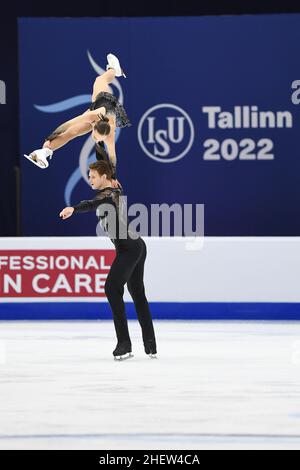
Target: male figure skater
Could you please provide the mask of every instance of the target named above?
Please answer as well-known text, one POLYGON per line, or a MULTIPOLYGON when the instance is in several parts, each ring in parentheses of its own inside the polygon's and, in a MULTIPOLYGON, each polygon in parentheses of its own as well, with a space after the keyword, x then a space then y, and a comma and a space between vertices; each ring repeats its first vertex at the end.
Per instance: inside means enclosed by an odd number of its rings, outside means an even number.
POLYGON ((113 262, 105 284, 105 292, 112 310, 117 339, 117 346, 113 352, 114 358, 120 360, 132 357, 132 348, 123 298, 124 286, 127 282, 128 290, 133 299, 141 328, 145 352, 152 358, 156 358, 156 343, 151 314, 145 292, 143 277, 144 273, 144 265, 146 257, 146 246, 144 240, 129 230, 127 220, 122 215, 122 205, 121 189, 112 187, 112 169, 108 162, 103 160, 90 164, 89 179, 91 186, 97 193, 94 199, 83 201, 72 207, 66 207, 60 213, 61 219, 67 219, 75 213, 97 210, 97 214, 102 227, 114 244, 116 249, 116 256, 113 262), (114 217, 110 216, 113 212, 114 217))

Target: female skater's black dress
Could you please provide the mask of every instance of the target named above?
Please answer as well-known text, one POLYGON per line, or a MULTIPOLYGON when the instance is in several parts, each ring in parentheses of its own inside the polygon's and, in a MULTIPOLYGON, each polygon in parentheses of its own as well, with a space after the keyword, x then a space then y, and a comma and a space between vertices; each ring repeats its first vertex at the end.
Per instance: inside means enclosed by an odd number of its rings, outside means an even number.
POLYGON ((144 265, 146 257, 146 245, 142 238, 133 233, 128 227, 127 217, 124 216, 123 200, 121 196, 121 190, 109 187, 98 191, 96 197, 92 200, 81 201, 78 205, 74 206, 75 212, 86 212, 96 210, 102 228, 110 238, 114 244, 116 249, 116 256, 113 262, 105 284, 105 292, 111 307, 113 314, 114 323, 118 341, 118 344, 129 344, 128 352, 131 352, 131 344, 123 299, 124 287, 126 283, 130 294, 134 302, 138 318, 142 331, 144 346, 146 354, 156 354, 156 345, 154 329, 147 299, 145 293, 144 283, 143 279, 144 273, 144 265))
MULTIPOLYGON (((106 110, 106 115, 115 115, 116 119, 116 126, 122 128, 127 126, 131 126, 131 124, 125 109, 121 103, 117 99, 113 94, 106 92, 100 92, 96 97, 95 101, 91 103, 89 110, 94 110, 104 106, 106 110)), ((115 167, 112 165, 103 142, 100 141, 95 144, 96 156, 97 160, 103 160, 107 161, 110 165, 112 169, 113 173, 113 179, 116 179, 115 167)))
POLYGON ((89 108, 92 111, 101 107, 105 107, 107 115, 112 114, 116 115, 116 126, 122 128, 128 126, 132 126, 126 112, 125 108, 123 106, 113 94, 106 92, 100 92, 96 97, 95 101, 92 102, 89 108))

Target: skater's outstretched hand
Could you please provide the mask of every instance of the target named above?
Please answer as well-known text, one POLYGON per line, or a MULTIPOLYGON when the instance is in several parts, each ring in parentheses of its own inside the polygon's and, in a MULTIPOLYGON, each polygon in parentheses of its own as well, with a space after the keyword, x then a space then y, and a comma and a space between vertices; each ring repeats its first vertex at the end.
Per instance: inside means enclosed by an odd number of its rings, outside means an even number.
POLYGON ((72 216, 73 212, 74 212, 74 208, 72 207, 66 207, 60 212, 59 216, 63 219, 66 219, 72 216))

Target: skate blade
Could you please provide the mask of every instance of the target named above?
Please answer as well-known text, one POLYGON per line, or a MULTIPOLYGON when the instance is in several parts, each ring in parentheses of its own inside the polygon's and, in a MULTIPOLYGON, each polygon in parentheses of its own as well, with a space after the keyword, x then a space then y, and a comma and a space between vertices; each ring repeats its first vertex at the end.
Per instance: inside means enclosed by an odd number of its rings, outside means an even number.
POLYGON ((24 154, 24 157, 29 160, 29 161, 37 166, 42 169, 46 169, 48 166, 45 165, 42 161, 38 161, 34 160, 32 156, 24 154))
POLYGON ((148 357, 151 359, 157 359, 157 355, 155 354, 151 354, 153 353, 149 354, 148 353, 148 357))
POLYGON ((115 356, 114 359, 115 361, 119 361, 120 362, 131 358, 135 356, 131 353, 127 353, 127 354, 120 356, 115 356))

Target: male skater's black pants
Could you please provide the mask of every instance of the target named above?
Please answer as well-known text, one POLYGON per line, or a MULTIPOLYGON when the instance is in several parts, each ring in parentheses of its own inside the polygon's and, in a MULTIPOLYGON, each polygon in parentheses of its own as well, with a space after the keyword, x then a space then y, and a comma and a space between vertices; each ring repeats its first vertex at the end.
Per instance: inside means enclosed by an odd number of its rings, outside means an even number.
POLYGON ((105 292, 111 307, 113 314, 114 323, 118 341, 118 343, 130 340, 124 302, 123 300, 124 286, 126 283, 130 294, 134 302, 137 315, 142 331, 144 346, 150 340, 155 341, 155 337, 152 319, 145 293, 143 278, 144 272, 144 265, 146 257, 146 244, 141 238, 135 239, 128 238, 124 241, 117 241, 116 248, 116 257, 113 262, 105 284, 105 292))

